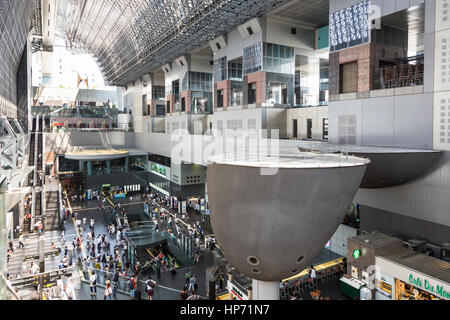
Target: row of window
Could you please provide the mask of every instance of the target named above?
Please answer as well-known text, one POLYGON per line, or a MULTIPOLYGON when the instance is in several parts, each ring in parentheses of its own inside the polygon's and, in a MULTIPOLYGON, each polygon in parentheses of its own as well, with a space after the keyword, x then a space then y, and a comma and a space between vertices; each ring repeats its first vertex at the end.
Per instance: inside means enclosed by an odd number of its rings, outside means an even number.
MULTIPOLYGON (((306 138, 309 139, 313 139, 313 119, 307 119, 306 128, 306 138)), ((328 140, 328 118, 323 118, 322 121, 322 140, 328 140)), ((293 123, 293 138, 298 138, 298 120, 294 118, 293 123)))

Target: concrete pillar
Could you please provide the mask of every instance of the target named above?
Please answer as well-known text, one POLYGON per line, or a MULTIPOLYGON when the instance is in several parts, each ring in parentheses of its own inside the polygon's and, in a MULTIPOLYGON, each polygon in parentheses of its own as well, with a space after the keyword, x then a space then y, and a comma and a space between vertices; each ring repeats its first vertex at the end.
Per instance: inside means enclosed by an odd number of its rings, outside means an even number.
POLYGON ((107 160, 106 162, 107 166, 107 174, 111 174, 111 160, 107 160))
MULTIPOLYGON (((228 274, 228 282, 231 283, 233 282, 233 271, 230 271, 228 274)), ((230 291, 229 294, 229 300, 233 300, 233 295, 230 291)))
POLYGON ((39 239, 38 247, 39 253, 39 261, 40 273, 44 273, 45 271, 45 243, 44 236, 40 234, 39 239))
POLYGON ((129 157, 126 157, 125 160, 125 173, 128 173, 129 171, 129 157))
MULTIPOLYGON (((7 268, 7 240, 6 219, 6 193, 5 195, 6 189, 2 183, 0 186, 0 272, 4 272, 7 268)), ((0 300, 7 300, 7 292, 6 288, 7 288, 5 280, 3 277, 0 277, 0 300)))
POLYGON ((144 165, 145 167, 145 171, 149 171, 149 165, 148 167, 149 159, 148 155, 146 156, 145 157, 144 165))
POLYGON ((87 161, 87 168, 88 176, 91 176, 92 174, 92 172, 93 168, 92 163, 91 161, 87 161))
POLYGON ((21 200, 19 203, 19 226, 22 233, 23 231, 23 226, 25 215, 25 210, 24 206, 25 204, 24 200, 21 200))
POLYGON ((253 280, 252 289, 252 296, 253 300, 280 300, 280 292, 279 281, 271 282, 266 282, 257 280, 253 280))

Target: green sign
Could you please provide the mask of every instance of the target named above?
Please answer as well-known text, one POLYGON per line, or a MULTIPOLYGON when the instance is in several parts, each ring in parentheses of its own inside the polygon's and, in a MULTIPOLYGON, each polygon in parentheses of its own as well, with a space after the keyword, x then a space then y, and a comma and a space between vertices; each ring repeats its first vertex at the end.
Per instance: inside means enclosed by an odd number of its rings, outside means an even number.
POLYGON ((354 250, 353 253, 353 257, 354 259, 358 259, 361 255, 361 251, 357 249, 358 250, 354 250))
POLYGON ((438 285, 434 286, 428 279, 422 279, 418 277, 417 278, 412 274, 410 274, 409 279, 409 283, 419 288, 433 293, 445 299, 450 299, 450 293, 449 291, 445 291, 443 286, 442 285, 438 285))
POLYGON ((152 171, 160 174, 164 176, 166 176, 166 168, 164 166, 156 164, 157 163, 151 163, 151 169, 152 171))

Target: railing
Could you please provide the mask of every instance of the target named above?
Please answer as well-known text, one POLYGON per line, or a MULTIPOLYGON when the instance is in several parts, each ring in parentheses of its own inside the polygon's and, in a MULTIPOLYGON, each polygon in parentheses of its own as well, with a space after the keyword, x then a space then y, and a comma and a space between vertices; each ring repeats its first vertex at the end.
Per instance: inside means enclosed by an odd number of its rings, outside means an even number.
MULTIPOLYGON (((97 286, 105 287, 106 281, 109 280, 113 289, 113 292, 116 291, 122 294, 130 294, 129 283, 131 279, 130 277, 120 276, 117 284, 113 283, 112 280, 114 274, 106 271, 92 268, 88 267, 84 267, 82 271, 83 276, 82 281, 87 283, 90 275, 94 271, 97 277, 97 286)), ((154 294, 153 299, 158 300, 180 300, 180 290, 167 287, 161 285, 157 283, 157 284, 154 290, 154 294)), ((138 280, 137 283, 137 289, 142 293, 146 292, 146 281, 138 280)), ((209 298, 197 295, 199 300, 206 300, 209 298)), ((145 294, 142 295, 141 298, 145 298, 145 294)))
POLYGON ((423 60, 418 59, 411 63, 407 63, 376 69, 374 73, 374 79, 373 88, 374 90, 391 88, 395 88, 412 86, 423 85, 424 83, 424 65, 423 60))

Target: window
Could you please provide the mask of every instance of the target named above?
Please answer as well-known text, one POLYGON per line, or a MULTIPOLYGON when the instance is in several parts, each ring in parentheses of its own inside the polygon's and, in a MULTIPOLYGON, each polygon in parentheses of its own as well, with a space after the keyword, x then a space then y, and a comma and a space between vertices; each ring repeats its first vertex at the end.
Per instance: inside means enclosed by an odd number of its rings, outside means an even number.
POLYGON ((340 67, 340 84, 341 84, 340 88, 341 88, 340 93, 348 93, 357 92, 358 86, 358 63, 356 62, 351 62, 353 63, 342 64, 340 67))
POLYGON ((253 31, 251 27, 247 27, 247 32, 248 30, 249 35, 253 35, 254 32, 253 31))
POLYGON ((224 57, 223 58, 216 60, 214 64, 214 81, 217 82, 223 81, 227 79, 227 59, 228 58, 224 57))
POLYGON ((312 139, 312 119, 307 119, 307 139, 312 139))
POLYGON ((184 96, 182 99, 181 97, 181 111, 184 112, 186 111, 186 100, 184 96))
POLYGON ((217 108, 222 108, 224 104, 223 103, 224 96, 223 95, 223 90, 218 90, 217 93, 217 108))
POLYGON ((153 86, 152 91, 152 99, 155 100, 164 100, 165 98, 165 87, 163 86, 153 86))
POLYGON ((261 42, 260 42, 246 48, 244 48, 243 60, 244 70, 244 74, 248 74, 256 72, 261 70, 262 68, 262 46, 261 42))
POLYGON ((250 83, 252 84, 248 84, 248 104, 255 104, 256 102, 256 83, 250 83))
POLYGON ((240 63, 230 62, 228 65, 228 79, 230 80, 241 81, 242 79, 242 63, 240 63))
POLYGON ((221 47, 219 43, 216 43, 216 46, 218 50, 221 50, 221 47))
POLYGON ((268 43, 264 43, 264 71, 289 74, 295 75, 295 59, 294 48, 285 46, 268 43))
POLYGON ((298 138, 298 121, 299 120, 295 119, 293 121, 293 138, 298 138))
POLYGON ((291 34, 296 35, 297 33, 297 32, 296 28, 292 28, 291 30, 291 34))
POLYGON ((339 116, 338 134, 339 140, 339 144, 352 144, 352 145, 356 144, 356 116, 354 115, 343 115, 339 116))

